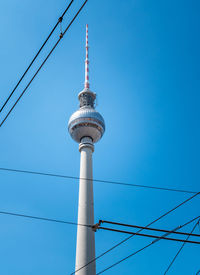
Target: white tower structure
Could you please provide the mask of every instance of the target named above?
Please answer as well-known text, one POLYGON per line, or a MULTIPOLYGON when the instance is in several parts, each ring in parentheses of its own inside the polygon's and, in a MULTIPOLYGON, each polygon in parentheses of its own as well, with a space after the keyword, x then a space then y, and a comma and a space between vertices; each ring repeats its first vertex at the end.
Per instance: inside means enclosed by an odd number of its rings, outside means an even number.
MULTIPOLYGON (((80 170, 79 193, 78 218, 78 224, 79 224, 94 225, 94 212, 93 189, 92 153, 94 152, 94 144, 103 136, 105 129, 105 125, 103 117, 95 110, 95 104, 96 94, 90 90, 89 79, 89 59, 88 52, 89 48, 88 43, 88 25, 86 25, 86 48, 85 71, 85 82, 83 91, 79 92, 78 98, 80 102, 80 108, 69 118, 68 129, 71 136, 75 141, 79 143, 80 159, 80 170)), ((76 257, 76 265, 75 270, 77 270, 76 274, 81 275, 96 275, 96 265, 95 261, 89 264, 88 263, 95 259, 95 239, 94 232, 91 227, 80 226, 78 225, 77 232, 76 257), (79 269, 84 266, 85 268, 79 269)))

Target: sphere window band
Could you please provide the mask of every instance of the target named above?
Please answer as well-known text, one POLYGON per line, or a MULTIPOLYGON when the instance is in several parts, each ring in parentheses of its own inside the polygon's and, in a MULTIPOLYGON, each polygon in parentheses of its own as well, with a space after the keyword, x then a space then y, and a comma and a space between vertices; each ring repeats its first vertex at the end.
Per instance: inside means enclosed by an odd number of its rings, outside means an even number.
POLYGON ((75 141, 80 142, 82 138, 87 136, 91 138, 93 142, 97 142, 103 136, 104 130, 102 126, 101 128, 98 124, 86 122, 85 123, 83 122, 78 123, 78 119, 77 118, 77 123, 79 124, 71 125, 74 124, 74 120, 69 126, 69 130, 72 137, 75 141), (85 131, 86 130, 88 131, 85 131))
POLYGON ((84 121, 91 121, 95 123, 96 122, 100 124, 105 131, 105 127, 103 123, 101 123, 103 122, 97 119, 94 120, 94 118, 88 117, 86 118, 78 118, 74 120, 69 124, 69 128, 70 128, 72 124, 76 124, 80 122, 83 122, 84 124, 84 121))
POLYGON ((105 129, 105 125, 103 117, 97 112, 94 108, 86 106, 81 108, 72 115, 69 121, 68 125, 68 129, 72 137, 78 144, 83 136, 90 136, 95 144, 98 140, 100 140, 104 133, 105 129))

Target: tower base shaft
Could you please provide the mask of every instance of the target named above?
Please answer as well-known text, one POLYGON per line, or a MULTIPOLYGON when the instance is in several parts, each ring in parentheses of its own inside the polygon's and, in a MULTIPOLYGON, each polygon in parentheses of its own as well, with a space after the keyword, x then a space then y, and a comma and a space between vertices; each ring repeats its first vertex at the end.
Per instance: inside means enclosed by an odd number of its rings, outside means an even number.
MULTIPOLYGON (((94 148, 91 138, 83 138, 79 146, 80 154, 81 154, 80 161, 80 171, 79 194, 78 219, 78 224, 94 225, 94 213, 93 190, 93 184, 92 177, 93 179, 92 166, 92 155, 94 148)), ((75 273, 78 275, 96 275, 96 265, 95 261, 89 264, 87 264, 95 258, 95 239, 94 232, 92 228, 78 225, 77 234, 76 257, 76 266, 75 270, 79 269, 85 265, 88 265, 79 271, 75 273)))

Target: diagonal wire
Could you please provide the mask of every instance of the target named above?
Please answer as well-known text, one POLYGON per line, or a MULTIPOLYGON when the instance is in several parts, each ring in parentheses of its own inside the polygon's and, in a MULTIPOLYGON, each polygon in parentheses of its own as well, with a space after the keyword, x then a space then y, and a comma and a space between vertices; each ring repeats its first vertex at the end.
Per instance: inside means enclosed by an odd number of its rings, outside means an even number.
MULTIPOLYGON (((167 233, 170 231, 168 230, 155 228, 149 227, 147 228, 143 226, 133 225, 121 223, 109 221, 103 220, 99 220, 98 226, 99 224, 99 226, 104 223, 115 225, 117 225, 125 227, 129 227, 141 229, 144 229, 148 231, 152 231, 163 232, 167 233)), ((200 237, 200 235, 198 234, 194 234, 183 232, 172 232, 172 233, 180 235, 184 235, 188 236, 188 235, 196 237, 200 237)))
MULTIPOLYGON (((174 257, 164 273, 164 275, 167 274, 167 273, 173 264, 177 257, 180 253, 184 247, 186 243, 187 242, 184 242, 174 257)), ((199 218, 197 222, 196 222, 189 235, 187 236, 186 241, 188 241, 188 240, 198 224, 199 224, 200 219, 199 218)))
MULTIPOLYGON (((126 260, 142 251, 159 241, 162 239, 160 238, 158 239, 156 239, 147 245, 131 254, 117 262, 108 267, 96 274, 97 275, 101 274, 110 269, 126 260)), ((172 232, 177 230, 181 227, 182 228, 192 222, 198 218, 199 218, 199 216, 195 218, 184 224, 183 225, 176 228, 172 230, 172 232)), ((171 233, 165 233, 165 234, 160 237, 164 237, 170 234, 171 233)))
POLYGON ((87 180, 91 180, 94 182, 108 183, 118 185, 120 185, 132 187, 136 187, 159 190, 166 191, 179 192, 183 193, 196 194, 197 192, 187 190, 183 190, 177 189, 160 187, 144 185, 135 184, 131 184, 122 182, 110 181, 106 180, 94 179, 85 178, 65 175, 62 175, 50 173, 46 173, 34 171, 20 170, 15 169, 5 168, 0 167, 0 170, 5 171, 11 172, 24 173, 38 175, 54 177, 63 178, 80 180, 81 179, 87 180))
POLYGON ((4 103, 0 110, 0 114, 8 102, 19 85, 25 76, 26 74, 29 70, 40 53, 45 45, 48 41, 51 36, 57 27, 58 25, 62 20, 64 16, 70 7, 72 3, 75 0, 71 0, 71 2, 70 2, 65 10, 53 28, 44 42, 36 54, 27 68, 21 77, 12 91, 4 103))
POLYGON ((61 40, 68 30, 76 18, 87 2, 89 0, 85 0, 84 2, 69 24, 65 30, 64 31, 62 35, 57 41, 49 53, 40 66, 27 85, 21 94, 13 105, 10 110, 7 114, 3 120, 0 125, 1 128, 2 126, 12 111, 23 95, 34 79, 46 62, 61 40))
POLYGON ((40 220, 51 222, 62 223, 62 224, 77 225, 87 227, 92 227, 92 225, 82 224, 77 223, 73 222, 66 221, 62 220, 53 219, 49 218, 41 217, 29 215, 17 213, 12 212, 0 211, 0 214, 7 215, 9 215, 19 217, 27 218, 31 219, 40 220))
MULTIPOLYGON (((45 221, 59 223, 80 226, 88 227, 93 228, 93 225, 82 224, 78 223, 61 220, 49 218, 36 216, 23 214, 18 213, 14 212, 0 211, 0 214, 13 216, 18 217, 45 221)), ((143 234, 131 232, 124 232, 122 233, 135 234, 141 236, 145 236, 152 237, 160 239, 162 238, 163 239, 171 240, 185 242, 189 242, 188 239, 185 240, 168 238, 160 236, 155 236, 143 234)), ((177 233, 179 232, 173 231, 169 231, 168 230, 167 235, 170 234, 177 233)), ((198 221, 193 229, 191 233, 189 233, 189 238, 192 234, 192 233, 194 230, 199 221, 198 221)), ((97 229, 114 230, 112 229, 100 227, 97 229)), ((195 243, 199 243, 200 245, 200 242, 193 242, 195 243)), ((177 229, 181 229, 178 227, 177 227, 177 229)), ((121 232, 123 231, 118 231, 121 232)))
MULTIPOLYGON (((108 231, 122 233, 131 235, 135 234, 133 235, 139 236, 153 238, 168 240, 173 241, 185 243, 200 244, 200 242, 198 241, 191 241, 187 239, 186 240, 174 238, 170 238, 164 237, 157 235, 147 234, 139 233, 135 232, 127 231, 116 229, 104 227, 99 226, 101 227, 98 227, 98 229, 106 230, 108 231)), ((172 232, 168 231, 168 233, 173 234, 176 232, 172 232)), ((191 235, 188 234, 189 238, 191 235)), ((200 235, 197 236, 200 237, 200 235)))
MULTIPOLYGON (((85 267, 98 259, 102 257, 106 254, 110 252, 116 248, 130 239, 134 236, 134 234, 126 238, 112 247, 95 258, 93 259, 89 262, 78 269, 76 270, 72 273, 69 275, 72 275, 79 271, 85 267)), ((172 212, 178 208, 191 200, 200 194, 200 192, 199 192, 195 194, 182 202, 159 217, 151 222, 146 226, 146 228, 150 226, 156 222, 172 212)), ((138 233, 140 232, 144 229, 141 229, 136 232, 138 233)))

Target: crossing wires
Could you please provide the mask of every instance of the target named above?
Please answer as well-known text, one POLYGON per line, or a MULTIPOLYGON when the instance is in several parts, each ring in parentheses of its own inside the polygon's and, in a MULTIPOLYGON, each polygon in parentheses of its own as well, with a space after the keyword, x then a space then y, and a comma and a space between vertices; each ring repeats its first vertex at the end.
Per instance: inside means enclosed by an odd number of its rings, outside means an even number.
MULTIPOLYGON (((97 275, 101 274, 107 271, 117 265, 123 262, 133 256, 134 256, 140 252, 151 246, 157 242, 164 238, 171 233, 166 233, 159 238, 154 239, 152 242, 136 251, 124 258, 113 264, 108 267, 97 273, 97 275)), ((177 230, 181 227, 182 228, 191 223, 197 219, 199 218, 199 216, 195 218, 178 227, 173 229, 171 232, 173 232, 177 230)))
MULTIPOLYGON (((85 265, 76 270, 72 273, 69 275, 72 275, 76 273, 87 266, 88 265, 104 256, 105 255, 121 245, 126 242, 134 236, 136 235, 134 234, 126 238, 112 247, 101 254, 89 262, 85 265)), ((193 199, 197 196, 200 195, 200 192, 198 192, 185 200, 181 203, 171 209, 160 216, 156 219, 151 222, 144 227, 146 228, 150 226, 163 218, 174 211, 180 207, 193 199)), ((114 264, 107 269, 109 269, 123 261, 123 260, 127 258, 127 259, 129 258, 134 254, 131 254, 131 256, 129 256, 114 264)), ((135 233, 140 233, 140 232, 145 229, 140 229, 135 233)), ((175 231, 174 229, 173 231, 175 231)))
MULTIPOLYGON (((105 230, 113 232, 123 233, 126 234, 139 236, 146 237, 154 238, 159 239, 174 241, 179 242, 185 243, 200 244, 200 241, 191 241, 187 239, 191 236, 190 235, 191 234, 183 232, 185 233, 183 234, 188 236, 188 238, 184 240, 185 239, 174 238, 170 238, 162 236, 154 235, 150 234, 146 234, 134 232, 122 230, 110 228, 104 227, 99 226, 98 229, 105 230)), ((176 233, 177 234, 180 232, 172 232, 168 231, 168 233, 172 234, 176 233)), ((200 235, 196 234, 191 235, 197 237, 200 237, 200 235)))
MULTIPOLYGON (((101 274, 129 258, 135 255, 162 239, 164 240, 168 240, 180 242, 184 242, 183 243, 181 247, 171 262, 164 274, 166 274, 183 248, 186 242, 187 243, 200 244, 200 242, 196 241, 190 241, 188 240, 190 236, 196 237, 200 237, 200 235, 198 234, 193 234, 193 232, 196 227, 199 223, 200 219, 200 216, 198 216, 189 221, 184 224, 177 227, 170 231, 169 230, 150 228, 146 228, 146 230, 152 230, 166 233, 161 236, 156 236, 131 232, 127 232, 123 231, 125 233, 149 237, 155 237, 155 240, 150 243, 142 248, 138 250, 126 257, 103 270, 96 274, 101 274), (189 224, 197 220, 198 218, 198 220, 190 233, 182 232, 177 232, 177 230, 179 230, 189 224), (187 237, 185 240, 166 237, 171 234, 173 234, 186 235, 187 237)), ((22 218, 27 218, 33 220, 37 220, 41 221, 58 223, 63 224, 87 227, 93 229, 91 230, 98 229, 102 229, 120 232, 122 232, 122 231, 118 230, 113 230, 108 228, 96 227, 96 225, 81 224, 79 223, 68 221, 49 218, 30 215, 28 215, 21 213, 12 212, 4 211, 0 211, 0 214, 12 216, 22 218)), ((122 224, 108 221, 104 221, 100 220, 98 224, 99 225, 103 222, 104 223, 126 226, 131 227, 137 228, 141 227, 136 225, 122 224)))
MULTIPOLYGON (((198 234, 192 234, 192 231, 191 233, 179 232, 175 232, 177 231, 173 232, 168 230, 155 228, 149 227, 146 228, 146 227, 135 225, 133 225, 121 223, 110 221, 99 220, 99 223, 97 225, 97 229, 102 229, 101 224, 104 224, 102 223, 113 225, 127 227, 135 228, 144 229, 148 231, 152 231, 168 233, 172 233, 178 235, 184 235, 189 236, 200 237, 200 235, 198 234)), ((133 232, 129 233, 131 234, 135 233, 133 232)), ((199 221, 198 221, 196 225, 197 225, 199 221)), ((200 216, 199 217, 200 219, 200 216)))
POLYGON ((198 220, 195 224, 191 231, 186 238, 185 242, 183 243, 178 251, 174 257, 165 271, 164 275, 166 275, 169 270, 173 264, 180 253, 184 247, 186 243, 186 241, 188 241, 191 235, 192 237, 193 235, 193 233, 195 229, 197 226, 198 224, 199 226, 200 219, 198 219, 198 220))

